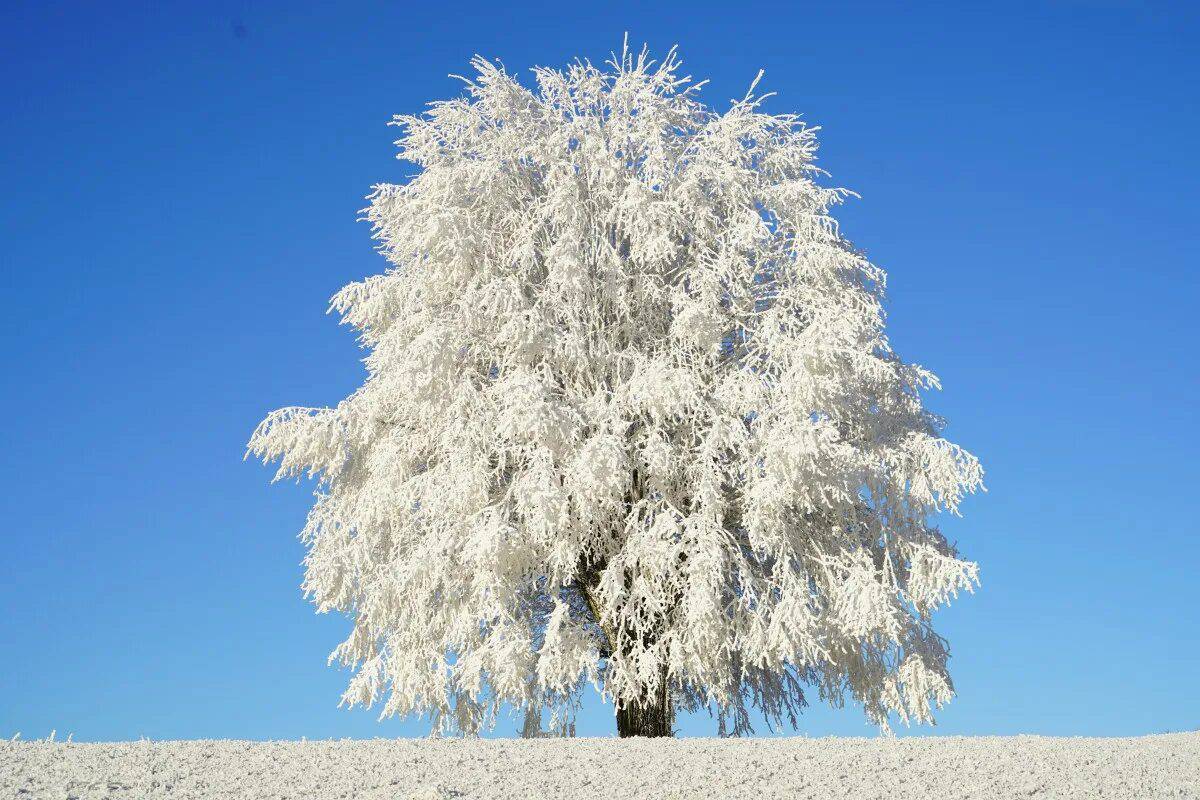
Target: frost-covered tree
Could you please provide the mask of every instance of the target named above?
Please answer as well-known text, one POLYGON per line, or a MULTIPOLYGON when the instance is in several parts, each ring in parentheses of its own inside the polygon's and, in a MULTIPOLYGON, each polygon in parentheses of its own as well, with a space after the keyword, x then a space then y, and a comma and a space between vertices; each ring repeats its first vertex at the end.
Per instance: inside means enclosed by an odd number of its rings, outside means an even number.
POLYGON ((895 355, 883 331, 884 274, 843 238, 829 211, 850 192, 817 185, 815 130, 792 115, 766 115, 753 89, 720 114, 704 106, 673 51, 658 65, 643 52, 614 56, 604 69, 579 61, 563 70, 535 68, 536 88, 527 88, 493 63, 477 58, 464 96, 397 119, 400 155, 420 168, 405 184, 376 186, 366 213, 389 269, 339 291, 331 303, 369 351, 365 384, 335 408, 285 408, 269 415, 250 440, 250 453, 280 463, 278 476, 318 476, 317 498, 302 536, 308 550, 304 588, 321 611, 341 610, 353 619, 353 633, 330 657, 357 669, 343 699, 350 704, 382 703, 382 715, 428 713, 442 730, 477 731, 506 703, 525 714, 527 732, 545 708, 566 728, 589 681, 615 705, 620 735, 670 735, 676 710, 715 710, 722 732, 747 732, 752 709, 794 726, 808 690, 837 705, 852 696, 880 726, 892 719, 924 721, 952 695, 946 644, 931 628, 931 611, 976 581, 977 565, 962 559, 928 519, 982 485, 975 458, 939 436, 941 421, 923 408, 918 394, 937 379, 895 355))

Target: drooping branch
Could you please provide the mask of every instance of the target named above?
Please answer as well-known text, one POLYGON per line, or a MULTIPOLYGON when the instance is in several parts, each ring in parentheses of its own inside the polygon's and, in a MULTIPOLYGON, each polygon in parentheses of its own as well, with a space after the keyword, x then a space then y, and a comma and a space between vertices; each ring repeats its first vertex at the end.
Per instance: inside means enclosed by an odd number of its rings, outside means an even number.
POLYGON ((389 270, 343 289, 331 303, 369 351, 365 384, 333 409, 287 409, 271 414, 251 437, 250 452, 280 464, 280 476, 313 475, 321 488, 305 528, 305 589, 320 609, 349 612, 354 630, 335 654, 357 670, 344 698, 351 704, 382 702, 384 714, 430 713, 444 728, 477 731, 504 703, 566 721, 587 682, 599 685, 625 714, 624 730, 661 730, 673 709, 711 708, 738 733, 749 730, 750 710, 793 725, 807 685, 832 702, 853 696, 881 726, 891 718, 926 722, 951 695, 947 649, 930 627, 932 611, 977 582, 977 568, 947 545, 929 519, 983 485, 976 459, 940 436, 942 422, 921 405, 937 378, 895 355, 882 328, 884 275, 843 237, 831 213, 850 193, 817 184, 815 130, 793 115, 767 115, 752 92, 721 113, 703 105, 673 51, 661 62, 624 50, 601 68, 582 61, 561 70, 537 68, 531 88, 481 58, 463 96, 398 119, 401 155, 420 169, 405 185, 376 187, 365 213, 389 270))

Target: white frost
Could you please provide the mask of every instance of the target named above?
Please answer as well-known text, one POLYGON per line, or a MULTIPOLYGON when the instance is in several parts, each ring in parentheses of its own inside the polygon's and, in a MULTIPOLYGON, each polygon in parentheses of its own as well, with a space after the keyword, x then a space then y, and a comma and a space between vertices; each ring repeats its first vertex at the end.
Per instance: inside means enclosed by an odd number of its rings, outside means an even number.
POLYGON ((927 520, 981 486, 982 470, 974 457, 940 437, 941 421, 923 409, 918 393, 937 379, 894 354, 883 331, 883 273, 843 238, 829 211, 850 193, 817 185, 815 130, 793 115, 767 115, 751 93, 721 114, 703 106, 673 51, 658 65, 643 53, 615 55, 605 70, 580 61, 562 70, 535 68, 533 90, 480 57, 464 97, 435 104, 423 115, 398 117, 400 155, 421 168, 406 184, 377 186, 365 213, 390 269, 340 291, 331 302, 369 350, 365 385, 333 409, 285 409, 269 415, 250 439, 249 452, 280 464, 279 476, 318 475, 318 497, 306 525, 306 590, 320 609, 348 612, 355 628, 333 657, 358 669, 343 699, 352 704, 383 702, 383 714, 428 713, 441 729, 479 730, 505 702, 532 714, 547 706, 565 726, 587 680, 619 702, 668 686, 677 709, 715 708, 723 730, 748 731, 750 707, 792 724, 809 688, 832 703, 852 695, 874 722, 925 720, 952 695, 945 642, 930 628, 930 611, 978 581, 975 568, 927 520))
POLYGON ((248 800, 288 798, 355 798, 359 800, 433 800, 440 797, 473 800, 573 800, 577 798, 636 798, 648 800, 825 800, 842 797, 869 800, 1028 798, 1132 800, 1200 797, 1200 733, 1187 733, 1124 739, 1017 737, 797 738, 725 739, 445 739, 279 742, 207 741, 76 744, 0 741, 0 796, 19 798, 202 798, 206 800, 248 800))

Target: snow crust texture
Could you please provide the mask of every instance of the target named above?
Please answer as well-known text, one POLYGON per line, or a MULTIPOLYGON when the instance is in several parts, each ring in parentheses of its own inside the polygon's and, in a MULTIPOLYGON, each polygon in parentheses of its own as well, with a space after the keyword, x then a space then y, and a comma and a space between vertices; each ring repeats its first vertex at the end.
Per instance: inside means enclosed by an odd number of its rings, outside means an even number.
POLYGON ((7 798, 387 798, 391 800, 458 798, 851 798, 858 800, 893 798, 1200 798, 1200 732, 1124 739, 1017 737, 875 739, 596 739, 486 740, 456 739, 283 742, 206 741, 85 744, 0 742, 0 796, 7 798))

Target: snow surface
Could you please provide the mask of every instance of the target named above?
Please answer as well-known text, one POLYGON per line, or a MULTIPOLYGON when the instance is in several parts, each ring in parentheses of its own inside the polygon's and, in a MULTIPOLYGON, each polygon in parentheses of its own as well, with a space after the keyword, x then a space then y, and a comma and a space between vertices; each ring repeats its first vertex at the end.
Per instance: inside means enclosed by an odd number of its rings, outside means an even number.
POLYGON ((867 739, 838 738, 625 740, 603 739, 483 740, 474 739, 352 740, 294 742, 197 741, 100 744, 0 741, 0 798, 44 798, 387 798, 391 800, 465 798, 904 798, 1200 798, 1200 732, 1123 739, 1018 737, 867 739))

